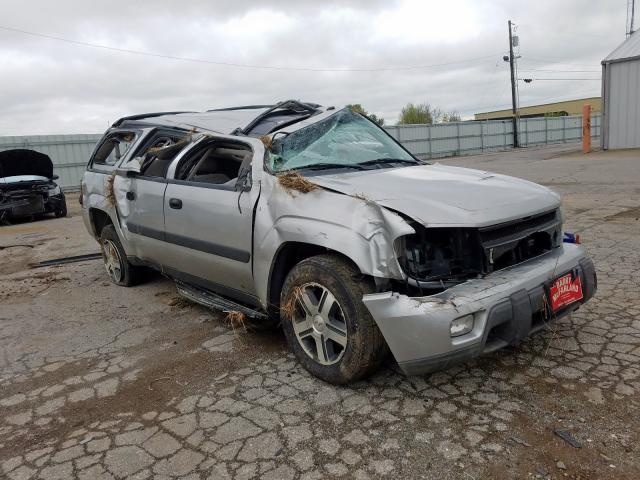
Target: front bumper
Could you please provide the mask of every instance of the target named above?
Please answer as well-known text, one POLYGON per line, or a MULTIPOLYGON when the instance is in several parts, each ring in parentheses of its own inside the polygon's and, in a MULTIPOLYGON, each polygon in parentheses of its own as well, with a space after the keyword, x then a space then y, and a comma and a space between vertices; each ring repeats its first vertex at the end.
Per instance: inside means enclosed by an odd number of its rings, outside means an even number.
POLYGON ((10 195, 7 202, 0 205, 0 209, 8 211, 10 217, 17 218, 54 212, 60 210, 65 203, 65 197, 62 192, 56 195, 48 196, 39 192, 33 192, 35 193, 18 195, 11 197, 10 195))
POLYGON ((542 329, 547 321, 546 290, 554 279, 569 272, 574 272, 582 277, 583 299, 552 315, 553 320, 576 309, 595 294, 597 283, 594 265, 581 245, 565 244, 548 254, 486 276, 480 279, 474 279, 432 296, 411 297, 393 292, 388 292, 365 295, 363 301, 375 320, 401 369, 408 375, 420 374, 442 369, 454 364, 519 342, 530 334, 542 329), (456 337, 451 337, 450 330, 451 321, 466 315, 474 315, 474 327, 469 333, 456 337))

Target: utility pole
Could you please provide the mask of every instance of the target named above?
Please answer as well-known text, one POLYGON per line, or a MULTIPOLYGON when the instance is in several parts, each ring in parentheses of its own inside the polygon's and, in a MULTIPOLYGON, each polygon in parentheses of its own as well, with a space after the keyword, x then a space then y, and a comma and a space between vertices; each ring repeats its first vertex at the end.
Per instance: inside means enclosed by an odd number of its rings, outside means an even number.
POLYGON ((508 23, 509 33, 509 58, 511 82, 512 100, 512 112, 514 148, 519 147, 517 113, 516 79, 515 76, 515 62, 513 46, 512 23, 509 19, 508 23))

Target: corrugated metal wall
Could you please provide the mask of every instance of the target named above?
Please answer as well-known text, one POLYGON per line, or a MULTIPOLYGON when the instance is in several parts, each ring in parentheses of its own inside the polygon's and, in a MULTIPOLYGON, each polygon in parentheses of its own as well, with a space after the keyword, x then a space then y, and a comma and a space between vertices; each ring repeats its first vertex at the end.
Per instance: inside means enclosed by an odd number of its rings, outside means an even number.
MULTIPOLYGON (((512 122, 508 120, 494 120, 425 125, 409 125, 385 127, 388 132, 416 155, 422 158, 435 158, 462 155, 468 155, 510 149, 513 145, 512 122)), ((66 189, 75 189, 79 187, 81 177, 95 144, 101 138, 100 134, 84 135, 64 135, 0 137, 0 151, 18 148, 27 148, 39 151, 50 156, 54 164, 54 172, 60 177, 59 184, 66 189)), ((577 142, 582 138, 581 117, 558 117, 554 118, 537 118, 521 119, 519 124, 521 145, 528 146, 566 142, 577 142)), ((600 116, 595 114, 592 118, 592 137, 600 136, 600 116)))
POLYGON ((603 77, 605 84, 603 88, 604 94, 604 109, 606 125, 604 131, 603 144, 605 148, 613 149, 632 148, 640 148, 640 59, 610 63, 606 65, 603 77))
MULTIPOLYGON (((468 155, 507 149, 513 147, 513 125, 511 120, 490 120, 428 125, 406 125, 385 127, 388 132, 416 155, 423 158, 433 158, 462 155, 468 155)), ((567 116, 565 117, 546 117, 519 119, 520 143, 522 147, 555 143, 579 142, 582 138, 582 116, 567 116)), ((600 134, 601 115, 593 115, 591 122, 591 136, 597 138, 600 134)))
POLYGON ((101 137, 101 134, 78 134, 74 135, 53 135, 31 136, 10 136, 0 137, 0 151, 25 148, 35 150, 45 154, 51 158, 54 165, 54 173, 60 177, 58 183, 65 189, 74 189, 79 187, 81 178, 89 158, 95 145, 101 137))

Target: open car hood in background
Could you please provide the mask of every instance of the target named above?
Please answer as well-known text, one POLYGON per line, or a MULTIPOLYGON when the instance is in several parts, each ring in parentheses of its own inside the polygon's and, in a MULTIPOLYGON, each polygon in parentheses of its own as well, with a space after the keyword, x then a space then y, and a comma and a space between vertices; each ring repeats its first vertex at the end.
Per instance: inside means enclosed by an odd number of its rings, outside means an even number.
POLYGON ((0 177, 8 177, 26 175, 30 175, 46 177, 50 179, 53 177, 53 166, 50 157, 45 154, 33 150, 25 149, 14 149, 0 152, 0 177))

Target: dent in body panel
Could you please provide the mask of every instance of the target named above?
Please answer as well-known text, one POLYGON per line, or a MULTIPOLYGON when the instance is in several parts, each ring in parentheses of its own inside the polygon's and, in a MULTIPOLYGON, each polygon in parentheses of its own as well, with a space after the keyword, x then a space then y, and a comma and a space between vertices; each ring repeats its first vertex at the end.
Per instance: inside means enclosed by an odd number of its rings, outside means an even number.
POLYGON ((400 279, 404 276, 393 247, 396 238, 416 232, 399 215, 373 202, 323 189, 318 189, 307 193, 293 192, 293 195, 279 184, 276 177, 264 173, 262 177, 262 195, 257 207, 254 227, 255 257, 254 273, 258 296, 266 307, 267 293, 272 262, 280 246, 288 242, 297 242, 315 245, 341 253, 353 261, 363 274, 375 277, 400 279))
MULTIPOLYGON (((82 205, 83 215, 85 222, 90 221, 89 216, 90 209, 96 209, 107 213, 116 227, 118 229, 117 215, 115 211, 115 206, 111 204, 106 196, 109 186, 109 173, 99 173, 88 171, 83 176, 81 188, 82 198, 82 205)), ((88 229, 97 240, 97 235, 93 227, 88 229)))

